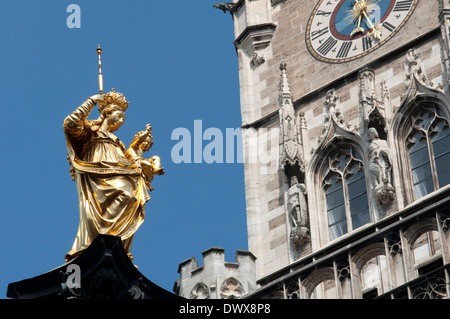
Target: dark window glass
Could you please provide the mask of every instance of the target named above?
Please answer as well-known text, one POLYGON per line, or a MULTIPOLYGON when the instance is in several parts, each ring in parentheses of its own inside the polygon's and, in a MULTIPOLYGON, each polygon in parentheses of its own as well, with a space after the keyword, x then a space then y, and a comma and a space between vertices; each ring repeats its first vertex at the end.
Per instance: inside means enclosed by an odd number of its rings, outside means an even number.
POLYGON ((450 131, 447 120, 443 116, 438 108, 433 105, 421 105, 421 112, 413 117, 411 130, 407 139, 413 190, 415 199, 418 199, 450 183, 450 131))
POLYGON ((370 220, 365 176, 362 163, 361 156, 351 148, 342 148, 330 158, 330 167, 328 167, 326 177, 323 183, 325 191, 327 205, 328 223, 330 238, 332 240, 341 236, 349 231, 349 227, 355 229, 371 221, 370 220))

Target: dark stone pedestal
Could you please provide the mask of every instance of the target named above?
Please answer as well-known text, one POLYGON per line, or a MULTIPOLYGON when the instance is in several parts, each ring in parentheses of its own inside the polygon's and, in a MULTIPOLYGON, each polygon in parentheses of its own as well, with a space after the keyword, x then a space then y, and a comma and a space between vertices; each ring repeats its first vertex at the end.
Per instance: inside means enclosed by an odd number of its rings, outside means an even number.
POLYGON ((15 299, 180 299, 182 298, 156 285, 140 273, 127 256, 119 237, 104 235, 99 235, 87 249, 75 259, 50 271, 36 277, 8 284, 7 297, 15 299))

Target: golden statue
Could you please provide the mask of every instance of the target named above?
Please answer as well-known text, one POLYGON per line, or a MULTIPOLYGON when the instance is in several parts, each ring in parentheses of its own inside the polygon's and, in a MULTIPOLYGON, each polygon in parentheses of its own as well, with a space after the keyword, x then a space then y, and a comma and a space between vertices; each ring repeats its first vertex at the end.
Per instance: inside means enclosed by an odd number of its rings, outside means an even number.
POLYGON ((87 248, 98 234, 106 234, 121 237, 125 250, 132 261, 131 244, 135 233, 144 220, 146 202, 150 199, 149 191, 153 190, 150 184, 154 175, 164 175, 164 170, 161 166, 159 157, 155 156, 145 160, 142 155, 152 147, 153 141, 150 125, 143 131, 136 134, 133 141, 127 150, 124 145, 113 133, 119 129, 124 122, 128 103, 122 94, 113 90, 107 94, 103 94, 103 85, 101 75, 100 48, 98 48, 99 56, 99 78, 100 94, 90 97, 68 116, 64 119, 64 130, 72 179, 76 182, 79 199, 80 220, 76 237, 72 248, 65 256, 66 261, 70 261, 87 248), (100 117, 95 120, 87 120, 88 116, 97 103, 100 117))

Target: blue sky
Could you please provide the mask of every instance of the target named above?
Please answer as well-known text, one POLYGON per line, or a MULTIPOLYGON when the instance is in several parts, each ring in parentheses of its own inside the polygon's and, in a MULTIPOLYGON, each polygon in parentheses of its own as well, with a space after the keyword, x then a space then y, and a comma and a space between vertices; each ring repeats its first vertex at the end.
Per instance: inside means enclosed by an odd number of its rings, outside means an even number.
MULTIPOLYGON (((98 93, 97 75, 98 71, 96 48, 99 42, 103 50, 102 58, 105 93, 114 88, 125 95, 130 102, 125 123, 116 134, 127 146, 137 131, 143 130, 148 122, 152 125, 155 144, 147 156, 159 155, 167 174, 155 177, 151 199, 146 206, 146 220, 136 234, 132 247, 135 263, 147 278, 169 291, 178 277, 177 269, 180 262, 193 256, 202 264, 201 252, 213 246, 225 248, 226 261, 234 261, 235 249, 248 249, 247 240, 243 167, 242 163, 206 164, 175 164, 171 158, 171 149, 179 142, 171 139, 172 132, 181 126, 194 133, 194 120, 201 120, 203 129, 218 128, 225 133, 226 128, 237 128, 241 125, 237 58, 233 43, 233 22, 231 16, 211 7, 217 2, 208 0, 192 1, 105 1, 17 0, 3 3, 0 10, 0 32, 1 36, 0 65, 1 119, 0 134, 3 144, 1 155, 2 172, 1 185, 0 298, 5 298, 8 283, 37 276, 64 263, 64 255, 71 248, 78 225, 78 200, 75 183, 70 178, 62 127, 63 119, 88 97, 98 93), (70 14, 66 10, 72 2, 81 8, 81 28, 68 28, 66 21, 70 14)), ((98 118, 95 108, 90 118, 98 118)), ((210 142, 203 141, 202 148, 210 142)))

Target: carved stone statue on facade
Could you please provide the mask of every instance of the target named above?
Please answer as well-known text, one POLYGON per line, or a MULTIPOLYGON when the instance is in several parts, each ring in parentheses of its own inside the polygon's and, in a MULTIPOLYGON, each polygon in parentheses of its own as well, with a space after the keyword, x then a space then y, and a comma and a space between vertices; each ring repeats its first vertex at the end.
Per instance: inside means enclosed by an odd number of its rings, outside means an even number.
POLYGON ((258 54, 258 52, 254 52, 252 56, 252 58, 250 62, 251 65, 256 67, 257 66, 263 64, 265 61, 265 59, 263 55, 258 54))
POLYGON ((386 141, 379 138, 378 131, 374 128, 369 128, 368 132, 370 145, 369 146, 369 153, 370 169, 372 180, 372 186, 378 205, 385 207, 389 206, 395 199, 395 192, 391 182, 392 178, 391 175, 392 167, 390 157, 390 151, 386 141))
POLYGON ((308 226, 309 224, 307 207, 306 196, 306 188, 304 184, 298 182, 298 178, 294 175, 291 179, 291 183, 290 187, 288 191, 288 201, 287 206, 291 228, 291 234, 290 236, 292 241, 296 246, 300 246, 309 241, 309 230, 308 226))
POLYGON ((324 127, 330 125, 330 119, 333 118, 336 123, 342 127, 349 128, 349 126, 345 124, 344 118, 342 113, 338 105, 340 101, 340 99, 335 89, 330 89, 332 90, 327 91, 324 103, 324 108, 325 112, 324 119, 324 124, 323 122, 324 127))

